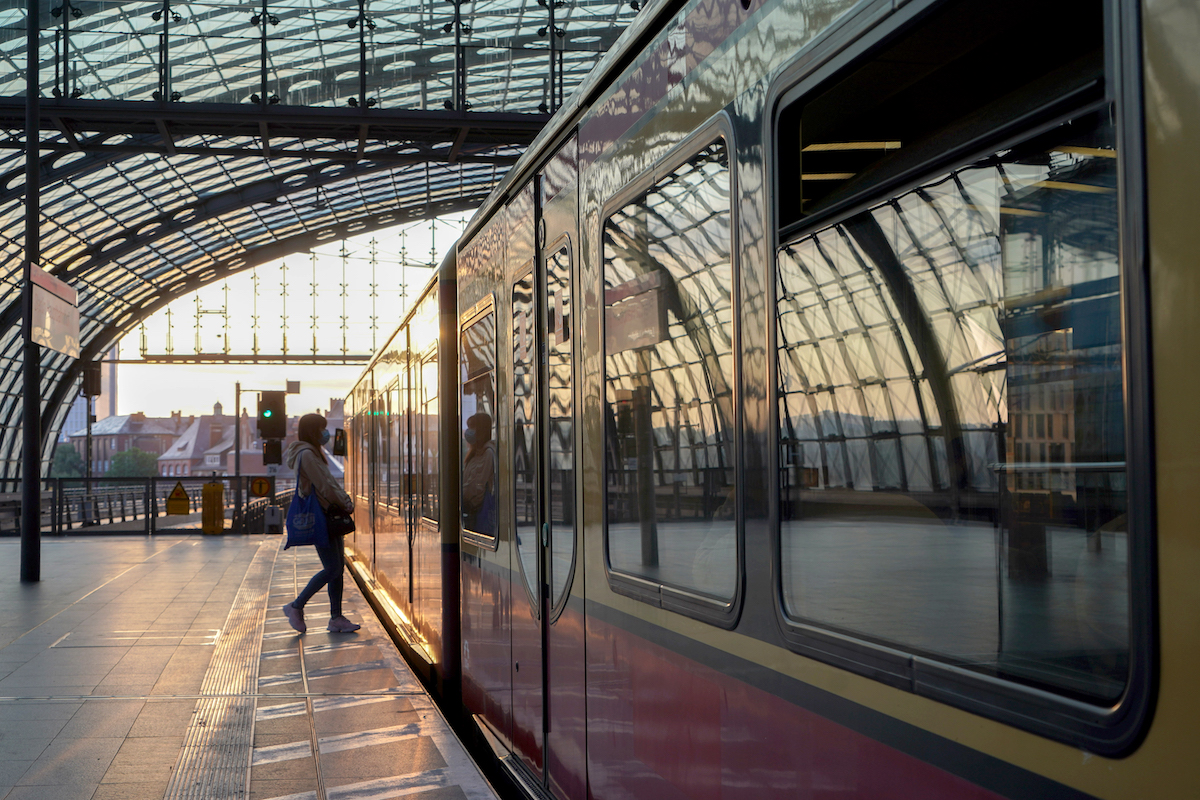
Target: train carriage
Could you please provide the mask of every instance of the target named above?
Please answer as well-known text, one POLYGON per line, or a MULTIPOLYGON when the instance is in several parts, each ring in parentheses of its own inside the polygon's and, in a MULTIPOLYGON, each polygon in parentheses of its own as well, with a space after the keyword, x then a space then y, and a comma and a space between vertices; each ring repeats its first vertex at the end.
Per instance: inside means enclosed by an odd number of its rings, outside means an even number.
POLYGON ((347 399, 347 453, 346 488, 355 498, 355 532, 346 538, 350 562, 381 618, 397 632, 405 654, 423 678, 444 695, 453 692, 458 680, 458 595, 459 573, 457 469, 441 453, 457 450, 457 354, 453 331, 441 327, 453 318, 456 299, 453 254, 439 268, 389 341, 379 350, 347 399))
POLYGON ((1200 162, 1189 141, 1200 128, 1200 6, 1195 2, 977 0, 694 0, 650 4, 477 214, 447 265, 351 394, 351 484, 360 501, 353 562, 439 692, 475 726, 526 795, 564 799, 769 797, 1164 798, 1200 796, 1200 774, 1187 763, 1200 702, 1189 676, 1200 633, 1190 517, 1200 432, 1193 405, 1197 230, 1189 221, 1200 162))

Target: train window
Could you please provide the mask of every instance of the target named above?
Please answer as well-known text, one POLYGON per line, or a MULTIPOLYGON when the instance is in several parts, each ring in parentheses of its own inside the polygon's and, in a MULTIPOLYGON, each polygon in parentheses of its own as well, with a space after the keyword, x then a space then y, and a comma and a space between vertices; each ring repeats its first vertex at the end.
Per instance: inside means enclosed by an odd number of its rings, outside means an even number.
POLYGON ((356 416, 351 416, 346 418, 346 428, 349 446, 348 455, 345 461, 346 469, 344 478, 346 491, 354 498, 362 496, 359 490, 359 477, 362 467, 362 454, 360 448, 359 438, 357 434, 358 420, 356 416))
POLYGON ((362 483, 362 474, 366 473, 367 467, 367 452, 364 435, 362 435, 362 424, 366 421, 361 413, 354 416, 354 427, 351 432, 354 436, 355 467, 354 472, 354 495, 359 498, 366 497, 362 483))
POLYGON ((420 475, 416 467, 415 458, 416 449, 419 445, 412 422, 413 412, 410 400, 418 390, 415 369, 410 368, 402 372, 401 386, 396 395, 396 427, 398 444, 396 448, 399 454, 397 495, 396 504, 405 519, 409 518, 411 510, 415 508, 415 504, 420 491, 420 475))
POLYGON ((464 442, 461 471, 461 495, 462 523, 464 530, 490 537, 497 536, 498 466, 495 438, 496 358, 495 312, 489 311, 463 328, 461 347, 461 412, 464 423, 464 442))
POLYGON ((391 466, 390 453, 390 433, 388 425, 388 392, 383 392, 374 397, 371 404, 371 429, 375 444, 374 451, 377 468, 374 486, 374 502, 387 505, 391 466))
POLYGON ((421 366, 421 393, 418 426, 420 433, 420 454, 423 490, 421 496, 421 516, 436 522, 440 520, 440 507, 438 489, 438 480, 440 472, 438 451, 439 437, 438 354, 436 345, 424 359, 421 366))
POLYGON ((370 490, 370 482, 375 470, 372 449, 372 439, 370 427, 371 417, 370 413, 371 405, 372 382, 368 380, 360 384, 356 408, 358 423, 359 451, 361 455, 361 467, 358 477, 359 496, 365 499, 369 498, 370 490))
POLYGON ((396 380, 387 393, 388 411, 388 422, 390 445, 390 463, 388 487, 388 504, 393 507, 400 507, 403 503, 402 488, 405 484, 404 479, 408 469, 406 448, 404 388, 401 380, 396 380))
POLYGON ((549 455, 549 498, 550 529, 549 578, 551 594, 551 607, 557 607, 564 599, 575 557, 575 476, 573 388, 571 261, 569 241, 552 251, 546 260, 547 302, 547 384, 549 455))
POLYGON ((538 569, 540 538, 537 532, 539 494, 537 480, 538 454, 537 450, 536 345, 536 316, 534 304, 534 276, 530 264, 526 264, 528 272, 514 284, 512 295, 513 333, 513 468, 514 533, 522 575, 531 600, 539 604, 538 569))
POLYGON ((364 467, 364 460, 365 454, 362 449, 361 437, 360 397, 360 387, 356 386, 351 393, 346 427, 349 447, 349 454, 346 460, 345 487, 348 493, 353 497, 358 498, 362 496, 360 475, 364 467))
POLYGON ((1130 547, 1127 523, 1124 359, 1115 132, 1106 107, 957 169, 946 171, 840 222, 786 241, 777 252, 779 522, 782 602, 787 616, 961 668, 1105 706, 1121 698, 1130 674, 1130 547))
POLYGON ((854 205, 863 194, 886 185, 911 184, 932 160, 949 156, 963 162, 982 152, 982 140, 992 141, 1007 124, 1017 131, 1028 128, 1028 116, 1066 105, 1078 108, 1082 98, 1101 98, 1104 88, 1103 5, 1099 0, 1064 0, 1050 4, 1034 0, 1013 0, 1000 4, 984 0, 943 3, 914 29, 821 88, 805 93, 801 102, 787 103, 779 120, 780 219, 785 227, 802 219, 854 205), (1037 30, 1071 32, 1054 38, 1054 46, 1034 45, 1029 20, 1038 19, 1037 30), (1023 48, 1021 58, 997 58, 997 54, 1017 45, 1023 48))
POLYGON ((353 393, 350 394, 345 405, 346 413, 343 424, 348 440, 348 447, 346 455, 343 459, 344 474, 343 479, 344 488, 353 498, 356 494, 356 477, 358 469, 358 454, 355 449, 356 440, 354 435, 355 425, 352 410, 353 393))
POLYGON ((740 570, 735 511, 735 428, 732 381, 734 373, 730 185, 731 177, 726 143, 718 138, 606 219, 604 230, 606 461, 607 558, 612 571, 724 603, 734 599, 740 570))
MULTIPOLYGON (((360 455, 356 486, 358 491, 358 496, 362 498, 368 498, 368 483, 372 469, 371 465, 370 442, 368 432, 369 415, 365 409, 358 413, 356 429, 358 440, 358 451, 360 455)), ((364 405, 359 407, 364 409, 368 406, 364 405)))

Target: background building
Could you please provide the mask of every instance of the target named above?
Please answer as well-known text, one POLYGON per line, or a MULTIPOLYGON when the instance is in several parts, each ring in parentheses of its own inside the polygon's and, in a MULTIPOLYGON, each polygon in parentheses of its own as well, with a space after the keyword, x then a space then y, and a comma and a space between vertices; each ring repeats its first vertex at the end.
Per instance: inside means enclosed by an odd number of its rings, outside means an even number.
POLYGON ((226 430, 232 431, 233 417, 224 415, 222 406, 219 402, 214 405, 214 414, 190 418, 186 428, 162 454, 158 461, 160 476, 176 476, 207 475, 213 472, 224 474, 224 469, 219 459, 211 462, 209 451, 225 440, 226 430))
MULTIPOLYGON (((93 423, 91 432, 92 440, 91 472, 94 477, 102 477, 111 466, 113 456, 117 453, 134 449, 158 455, 168 450, 180 432, 181 426, 179 417, 163 418, 150 418, 139 412, 129 415, 110 416, 93 423)), ((85 418, 85 427, 72 432, 68 438, 69 442, 86 462, 87 456, 87 431, 85 418)))

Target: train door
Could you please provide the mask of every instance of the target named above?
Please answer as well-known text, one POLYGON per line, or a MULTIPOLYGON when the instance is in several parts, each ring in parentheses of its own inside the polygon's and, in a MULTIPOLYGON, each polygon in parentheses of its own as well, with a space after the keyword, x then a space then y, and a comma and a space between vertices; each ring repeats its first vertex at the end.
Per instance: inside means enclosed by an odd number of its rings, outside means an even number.
POLYGON ((514 587, 510 593, 512 695, 513 711, 512 749, 528 772, 528 777, 541 783, 544 773, 545 711, 545 683, 542 672, 544 641, 542 626, 544 614, 541 547, 542 487, 539 477, 541 428, 538 410, 541 398, 537 336, 539 274, 534 236, 536 225, 536 181, 528 184, 510 206, 510 223, 514 228, 509 240, 509 255, 515 271, 511 292, 512 336, 512 430, 511 467, 513 498, 513 527, 512 531, 514 587))
POLYGON ((514 747, 531 780, 565 798, 581 797, 584 789, 583 707, 575 708, 577 698, 583 698, 583 614, 565 614, 575 569, 575 439, 573 271, 575 240, 575 147, 572 139, 537 177, 531 188, 537 242, 529 270, 517 276, 512 289, 513 339, 513 462, 515 567, 524 589, 513 591, 513 661, 514 747))
POLYGON ((408 358, 402 372, 401 389, 398 401, 402 411, 398 433, 401 443, 397 478, 399 498, 397 504, 402 526, 398 533, 402 538, 402 556, 405 562, 406 587, 403 598, 404 608, 413 620, 414 587, 416 576, 414 560, 414 543, 416 536, 417 517, 414 500, 415 411, 414 406, 419 377, 419 362, 413 358, 411 335, 405 331, 405 342, 408 358))
POLYGON ((371 534, 365 545, 363 556, 374 572, 377 568, 376 549, 379 528, 384 518, 379 506, 381 476, 383 469, 380 460, 384 453, 380 417, 381 396, 377 390, 377 376, 373 370, 371 385, 371 391, 365 423, 366 435, 368 442, 368 461, 369 469, 365 488, 370 516, 369 530, 371 534))

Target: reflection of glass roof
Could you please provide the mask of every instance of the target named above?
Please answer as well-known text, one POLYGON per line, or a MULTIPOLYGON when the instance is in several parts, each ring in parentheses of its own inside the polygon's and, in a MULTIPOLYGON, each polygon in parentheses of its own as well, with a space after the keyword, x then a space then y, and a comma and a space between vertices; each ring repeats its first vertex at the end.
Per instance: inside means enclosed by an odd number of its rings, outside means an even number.
MULTIPOLYGON (((608 49, 636 11, 618 2, 507 0, 417 5, 382 1, 269 0, 265 3, 72 1, 41 6, 41 265, 79 290, 82 361, 95 359, 146 315, 182 294, 255 264, 334 239, 479 205, 519 155, 547 117, 608 49)), ((19 294, 23 253, 24 181, 25 4, 0 3, 0 114, 8 134, 0 140, 0 301, 5 318, 0 343, 0 416, 9 423, 0 439, 0 479, 19 473, 21 370, 19 294)), ((77 390, 78 366, 74 360, 45 349, 42 355, 43 431, 55 432, 77 390)))
MULTIPOLYGON (((1121 397, 1115 149, 1099 135, 1084 148, 1073 142, 1050 149, 1014 150, 939 178, 853 219, 816 232, 784 246, 779 253, 780 423, 793 466, 821 471, 821 486, 865 491, 998 492, 1010 411, 1029 411, 1028 393, 1043 397, 1069 386, 1071 396, 1094 392, 1098 408, 1121 397)), ((1082 414, 1072 422, 1075 461, 1115 463, 1123 461, 1123 431, 1098 428, 1121 423, 1122 415, 1082 414)), ((1011 461, 1046 462, 1048 457, 1017 459, 1011 461)))

